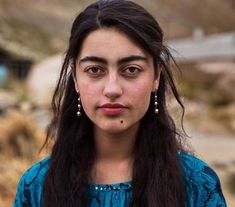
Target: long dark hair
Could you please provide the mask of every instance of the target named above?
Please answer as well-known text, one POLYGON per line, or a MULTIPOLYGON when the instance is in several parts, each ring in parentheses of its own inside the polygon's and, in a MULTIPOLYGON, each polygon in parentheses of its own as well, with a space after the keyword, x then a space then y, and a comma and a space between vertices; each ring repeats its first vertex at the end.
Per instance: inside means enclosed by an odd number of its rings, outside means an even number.
POLYGON ((135 151, 132 180, 133 188, 131 206, 152 207, 177 207, 185 205, 186 195, 178 154, 183 151, 183 147, 180 141, 181 137, 178 133, 173 120, 169 114, 166 105, 166 95, 170 91, 181 106, 184 113, 184 108, 181 102, 175 86, 170 68, 170 61, 173 60, 170 53, 163 43, 163 32, 156 20, 142 7, 130 1, 119 0, 107 1, 102 0, 92 4, 77 16, 73 24, 68 48, 61 71, 59 80, 54 93, 52 104, 54 115, 48 130, 48 137, 55 137, 55 143, 53 147, 49 169, 45 178, 43 190, 43 206, 46 207, 76 207, 83 207, 87 205, 87 186, 90 172, 94 162, 93 124, 83 110, 80 118, 76 117, 77 105, 77 94, 75 90, 70 64, 75 62, 80 51, 83 40, 93 31, 107 27, 112 27, 117 29, 128 36, 153 57, 156 73, 161 67, 161 74, 158 92, 158 106, 159 112, 156 116, 154 113, 154 97, 152 93, 151 97, 151 101, 147 112, 141 121, 140 129, 136 138, 135 151))

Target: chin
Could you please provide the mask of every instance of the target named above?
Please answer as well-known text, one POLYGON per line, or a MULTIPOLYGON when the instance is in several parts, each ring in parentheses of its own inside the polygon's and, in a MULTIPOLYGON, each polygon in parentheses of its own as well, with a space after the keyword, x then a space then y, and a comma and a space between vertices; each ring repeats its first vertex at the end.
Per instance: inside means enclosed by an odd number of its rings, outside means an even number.
POLYGON ((116 123, 118 122, 115 123, 101 124, 99 127, 101 131, 106 132, 104 133, 114 134, 118 134, 123 132, 127 130, 128 128, 127 126, 120 123, 116 123))
POLYGON ((123 132, 127 129, 123 127, 119 127, 115 126, 116 127, 102 128, 101 129, 101 130, 107 133, 112 134, 118 134, 123 132))

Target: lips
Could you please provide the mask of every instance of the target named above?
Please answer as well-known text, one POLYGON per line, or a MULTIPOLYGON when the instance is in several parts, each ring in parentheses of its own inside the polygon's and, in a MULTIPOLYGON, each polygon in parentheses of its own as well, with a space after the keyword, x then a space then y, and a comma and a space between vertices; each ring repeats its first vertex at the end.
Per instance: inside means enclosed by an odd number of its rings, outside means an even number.
POLYGON ((109 103, 101 105, 101 108, 126 108, 124 105, 116 103, 112 104, 114 103, 109 103))
POLYGON ((120 115, 127 107, 124 106, 124 105, 116 103, 112 104, 114 103, 110 104, 112 103, 106 103, 108 104, 104 104, 99 107, 104 114, 113 116, 120 115))

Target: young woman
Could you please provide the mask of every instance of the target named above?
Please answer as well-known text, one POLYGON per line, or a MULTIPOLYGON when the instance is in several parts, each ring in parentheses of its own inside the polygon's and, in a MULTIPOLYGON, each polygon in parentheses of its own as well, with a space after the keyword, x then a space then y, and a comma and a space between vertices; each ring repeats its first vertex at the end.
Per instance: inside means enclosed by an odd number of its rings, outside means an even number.
POLYGON ((185 152, 182 144, 182 140, 166 107, 166 98, 167 92, 171 91, 178 102, 183 108, 173 81, 170 65, 171 55, 163 43, 163 33, 158 23, 145 9, 130 1, 118 0, 114 1, 99 1, 90 5, 78 15, 73 24, 67 52, 52 102, 54 117, 48 132, 55 140, 51 156, 34 165, 22 177, 19 183, 14 206, 37 207, 82 207, 86 206, 93 207, 125 207, 129 206, 148 207, 177 207, 226 206, 218 178, 212 169, 202 161, 185 152))

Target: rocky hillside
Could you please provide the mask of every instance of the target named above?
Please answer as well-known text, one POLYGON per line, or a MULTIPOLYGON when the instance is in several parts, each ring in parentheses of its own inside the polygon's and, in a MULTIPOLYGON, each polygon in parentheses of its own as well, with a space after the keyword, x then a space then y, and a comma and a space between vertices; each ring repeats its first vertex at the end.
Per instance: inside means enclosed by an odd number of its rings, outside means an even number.
MULTIPOLYGON (((68 32, 72 21, 76 14, 91 1, 67 0, 68 1, 58 0, 42 0, 38 1, 26 0, 0 0, 0 47, 5 49, 13 54, 37 60, 43 59, 49 55, 56 53, 65 49, 68 32)), ((167 38, 173 38, 187 36, 191 35, 194 28, 201 27, 207 33, 212 33, 224 31, 231 31, 235 29, 234 21, 235 17, 235 4, 233 0, 206 0, 202 1, 190 0, 171 0, 167 1, 161 0, 135 0, 149 10, 159 21, 165 31, 167 38)))

